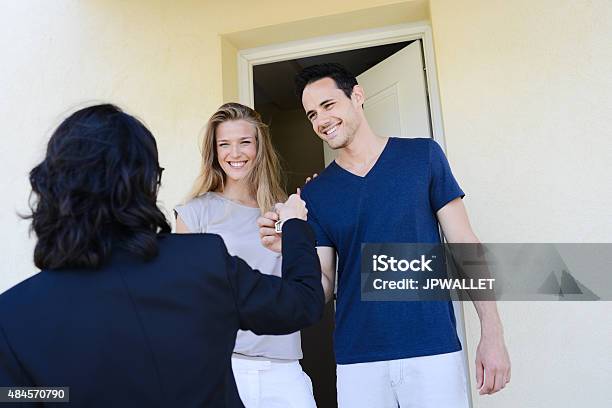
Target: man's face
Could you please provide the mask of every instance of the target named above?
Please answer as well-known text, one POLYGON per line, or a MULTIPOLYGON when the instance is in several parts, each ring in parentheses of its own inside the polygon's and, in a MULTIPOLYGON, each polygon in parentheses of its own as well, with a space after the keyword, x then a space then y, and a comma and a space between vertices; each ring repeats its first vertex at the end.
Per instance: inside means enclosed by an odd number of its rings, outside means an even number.
POLYGON ((302 95, 302 103, 308 119, 311 123, 316 134, 333 149, 339 149, 348 146, 353 139, 361 123, 362 117, 359 110, 362 102, 354 93, 350 99, 337 87, 335 81, 330 78, 323 78, 306 86, 302 95))

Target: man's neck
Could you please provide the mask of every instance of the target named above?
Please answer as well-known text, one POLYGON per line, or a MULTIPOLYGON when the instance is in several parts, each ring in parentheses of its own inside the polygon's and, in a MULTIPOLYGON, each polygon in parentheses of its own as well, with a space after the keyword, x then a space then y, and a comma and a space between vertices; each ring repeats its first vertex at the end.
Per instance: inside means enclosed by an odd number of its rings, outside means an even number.
POLYGON ((375 163, 377 159, 385 148, 388 138, 375 135, 369 127, 366 122, 364 127, 358 130, 350 144, 344 148, 340 149, 336 158, 336 163, 342 167, 354 173, 361 175, 366 174, 375 163))

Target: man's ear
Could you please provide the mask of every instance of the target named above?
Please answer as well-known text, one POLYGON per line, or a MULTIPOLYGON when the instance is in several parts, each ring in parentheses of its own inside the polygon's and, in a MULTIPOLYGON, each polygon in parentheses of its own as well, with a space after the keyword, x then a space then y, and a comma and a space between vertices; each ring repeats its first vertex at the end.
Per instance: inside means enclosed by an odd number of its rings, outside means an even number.
POLYGON ((361 106, 362 106, 365 100, 365 94, 363 88, 359 85, 355 85, 352 90, 351 98, 355 103, 356 105, 361 106))

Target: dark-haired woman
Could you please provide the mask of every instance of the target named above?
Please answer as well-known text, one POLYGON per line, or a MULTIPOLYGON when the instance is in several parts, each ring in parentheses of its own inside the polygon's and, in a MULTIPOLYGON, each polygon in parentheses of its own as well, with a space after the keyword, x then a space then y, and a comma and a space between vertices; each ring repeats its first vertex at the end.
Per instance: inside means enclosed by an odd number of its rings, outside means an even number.
POLYGON ((0 295, 0 386, 70 386, 69 399, 76 406, 170 406, 241 407, 231 368, 231 355, 239 328, 261 334, 287 334, 318 321, 324 303, 313 233, 303 220, 306 216, 305 203, 295 194, 278 207, 283 233, 283 279, 258 273, 237 257, 230 257, 220 236, 208 234, 171 235, 167 221, 155 204, 161 176, 155 139, 139 121, 112 105, 97 105, 77 111, 61 124, 49 141, 45 159, 29 173, 36 201, 32 210, 32 227, 38 238, 33 259, 42 272, 0 295))

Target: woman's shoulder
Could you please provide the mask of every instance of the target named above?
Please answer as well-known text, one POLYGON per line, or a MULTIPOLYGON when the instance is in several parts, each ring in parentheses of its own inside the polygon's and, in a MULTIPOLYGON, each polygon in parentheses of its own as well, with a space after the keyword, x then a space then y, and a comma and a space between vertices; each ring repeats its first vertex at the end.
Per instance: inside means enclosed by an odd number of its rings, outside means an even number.
POLYGON ((181 207, 186 208, 202 208, 212 201, 216 198, 214 192, 206 192, 196 197, 192 198, 181 204, 176 207, 177 208, 181 207))
POLYGON ((186 224, 190 231, 196 233, 201 233, 206 232, 208 224, 208 214, 212 209, 213 213, 219 204, 215 193, 207 192, 189 200, 183 204, 179 205, 174 208, 175 214, 180 217, 182 221, 186 224))

